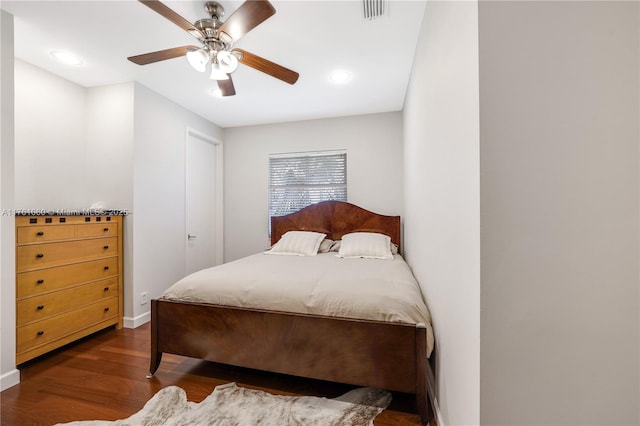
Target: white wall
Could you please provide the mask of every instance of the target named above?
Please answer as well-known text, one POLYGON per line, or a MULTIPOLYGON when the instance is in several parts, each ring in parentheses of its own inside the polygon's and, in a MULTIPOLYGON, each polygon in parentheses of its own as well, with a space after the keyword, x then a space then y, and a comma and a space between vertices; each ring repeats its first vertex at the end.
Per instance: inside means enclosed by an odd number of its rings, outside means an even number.
POLYGON ((16 162, 20 166, 16 168, 16 207, 26 209, 78 209, 90 207, 88 200, 85 175, 86 129, 86 89, 23 61, 15 60, 15 102, 16 162))
POLYGON ((15 224, 12 210, 14 206, 14 183, 15 179, 14 166, 15 145, 14 140, 14 52, 13 17, 4 11, 0 11, 0 108, 1 112, 0 121, 0 212, 0 274, 0 391, 19 383, 19 373, 15 366, 15 224))
POLYGON ((16 76, 15 80, 16 96, 15 109, 16 141, 16 207, 24 209, 87 209, 95 202, 101 202, 105 208, 131 208, 132 156, 133 132, 133 82, 101 87, 85 88, 23 61, 15 60, 16 76))
POLYGON ((639 2, 489 2, 481 1, 479 8, 481 184, 482 211, 481 374, 481 423, 497 425, 574 425, 582 424, 639 425, 639 228, 639 38, 639 2))
POLYGON ((266 249, 269 243, 268 230, 268 155, 278 153, 331 150, 347 150, 347 162, 348 200, 369 210, 388 215, 401 215, 403 211, 402 176, 402 117, 400 112, 359 116, 225 129, 225 262, 266 249))
POLYGON ((404 110, 405 256, 421 286, 432 315, 436 342, 436 359, 437 393, 443 422, 448 425, 479 425, 480 371, 480 330, 479 171, 478 51, 477 2, 434 2, 427 3, 404 110))
POLYGON ((106 207, 131 210, 133 201, 133 148, 134 126, 134 82, 129 82, 118 84, 88 88, 86 99, 86 123, 87 131, 85 140, 86 151, 83 163, 86 185, 87 200, 90 204, 100 203, 106 207))
POLYGON ((150 305, 140 306, 140 292, 148 292, 149 298, 159 297, 163 291, 185 273, 185 144, 187 127, 218 140, 222 140, 222 131, 219 127, 177 105, 140 84, 135 83, 133 169, 133 213, 126 218, 133 229, 133 285, 125 290, 127 296, 134 302, 125 309, 125 315, 132 318, 135 325, 148 321, 150 305))

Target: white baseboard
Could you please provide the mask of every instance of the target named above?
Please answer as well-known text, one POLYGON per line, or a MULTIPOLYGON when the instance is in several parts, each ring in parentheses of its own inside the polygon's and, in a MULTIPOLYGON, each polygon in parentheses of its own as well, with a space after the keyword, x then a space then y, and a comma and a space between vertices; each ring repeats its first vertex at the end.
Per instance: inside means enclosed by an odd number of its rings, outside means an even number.
POLYGON ((20 373, 18 369, 14 369, 0 376, 0 391, 3 391, 20 383, 20 373))
POLYGON ((430 366, 427 370, 427 380, 428 395, 430 402, 430 404, 434 412, 435 421, 438 426, 445 426, 441 413, 436 395, 436 382, 435 377, 433 371, 430 366))
POLYGON ((437 403, 437 398, 434 397, 431 402, 432 402, 432 407, 434 412, 434 416, 436 421, 437 426, 446 426, 442 417, 438 402, 437 403))
POLYGON ((149 322, 150 322, 150 311, 136 317, 123 317, 123 328, 136 328, 149 322))

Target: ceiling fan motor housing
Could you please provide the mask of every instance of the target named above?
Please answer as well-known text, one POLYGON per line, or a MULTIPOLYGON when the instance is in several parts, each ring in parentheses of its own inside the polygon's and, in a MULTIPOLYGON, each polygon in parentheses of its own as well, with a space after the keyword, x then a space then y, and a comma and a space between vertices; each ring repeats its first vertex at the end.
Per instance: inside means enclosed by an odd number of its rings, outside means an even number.
POLYGON ((216 38, 218 28, 223 24, 216 18, 205 18, 199 20, 194 23, 194 26, 198 29, 205 35, 205 39, 216 38))
POLYGON ((205 9, 210 16, 214 19, 218 20, 224 16, 225 12, 225 11, 222 5, 221 5, 217 2, 210 1, 205 3, 205 9))
POLYGON ((223 6, 217 2, 205 2, 205 10, 210 14, 211 18, 206 18, 195 21, 194 26, 202 32, 205 37, 204 44, 210 48, 217 51, 230 48, 230 40, 220 40, 220 34, 217 33, 222 24, 220 19, 225 13, 223 6))

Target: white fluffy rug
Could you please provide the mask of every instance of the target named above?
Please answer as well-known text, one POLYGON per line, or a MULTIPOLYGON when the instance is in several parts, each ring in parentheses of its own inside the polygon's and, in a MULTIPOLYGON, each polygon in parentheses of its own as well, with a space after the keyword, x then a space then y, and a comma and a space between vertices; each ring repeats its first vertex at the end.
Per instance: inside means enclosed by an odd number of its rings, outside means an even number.
POLYGON ((228 426, 253 426, 257 425, 272 426, 302 425, 307 426, 358 426, 373 425, 373 419, 388 406, 391 400, 391 394, 386 391, 370 388, 358 388, 334 399, 304 396, 300 397, 274 395, 261 391, 239 387, 233 382, 215 388, 212 394, 199 403, 187 401, 185 391, 177 386, 170 386, 159 391, 145 405, 142 410, 126 419, 114 421, 78 421, 64 424, 70 426, 195 426, 207 425, 228 426))

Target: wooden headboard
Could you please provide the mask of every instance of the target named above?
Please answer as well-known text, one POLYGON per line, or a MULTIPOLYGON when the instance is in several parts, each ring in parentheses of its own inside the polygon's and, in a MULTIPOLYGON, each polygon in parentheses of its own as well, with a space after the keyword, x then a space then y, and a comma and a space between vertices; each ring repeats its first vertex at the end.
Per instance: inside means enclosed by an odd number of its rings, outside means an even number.
POLYGON ((327 238, 334 240, 340 240, 343 235, 353 232, 374 232, 388 235, 393 243, 401 247, 400 240, 401 229, 400 222, 400 216, 389 216, 377 214, 350 203, 338 201, 324 201, 319 203, 311 205, 291 214, 271 218, 271 244, 275 244, 285 232, 298 230, 319 232, 327 234, 327 238))

